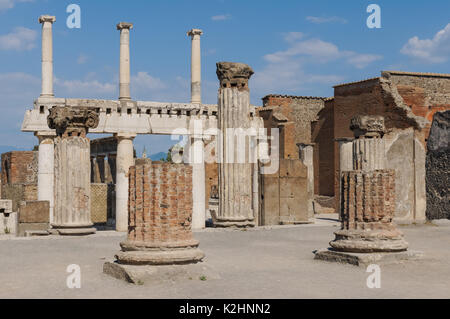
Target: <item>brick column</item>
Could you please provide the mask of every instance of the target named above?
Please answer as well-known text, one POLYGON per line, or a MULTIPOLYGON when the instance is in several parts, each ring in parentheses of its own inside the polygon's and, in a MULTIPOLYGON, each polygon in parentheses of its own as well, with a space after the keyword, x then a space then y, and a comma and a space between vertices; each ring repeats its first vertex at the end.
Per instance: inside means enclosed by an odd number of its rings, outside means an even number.
POLYGON ((192 167, 188 165, 157 162, 152 162, 148 159, 138 159, 135 166, 130 167, 129 174, 129 199, 128 203, 129 215, 128 236, 126 241, 121 243, 122 250, 115 256, 119 264, 148 264, 153 265, 191 263, 201 261, 205 255, 198 248, 199 242, 193 238, 191 229, 192 213, 192 167))
POLYGON ((82 235, 94 233, 96 230, 92 226, 90 211, 90 142, 86 135, 88 129, 97 127, 99 119, 97 113, 86 108, 62 107, 53 107, 50 111, 48 118, 48 126, 53 129, 56 129, 57 136, 55 140, 55 175, 54 182, 55 196, 53 228, 57 230, 60 235, 82 235))

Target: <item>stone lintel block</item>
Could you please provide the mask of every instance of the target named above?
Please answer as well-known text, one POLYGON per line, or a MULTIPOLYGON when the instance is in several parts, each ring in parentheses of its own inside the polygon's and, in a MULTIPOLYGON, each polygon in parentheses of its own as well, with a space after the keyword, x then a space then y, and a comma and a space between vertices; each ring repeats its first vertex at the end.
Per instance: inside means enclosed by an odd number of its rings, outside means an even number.
POLYGON ((49 223, 49 201, 22 201, 19 205, 19 223, 49 223))
POLYGON ((408 250, 410 251, 392 252, 368 253, 361 253, 341 252, 330 249, 321 249, 313 252, 315 255, 314 259, 319 260, 349 264, 362 267, 366 267, 371 264, 386 264, 399 263, 403 261, 418 260, 423 258, 424 253, 420 251, 416 251, 408 250))

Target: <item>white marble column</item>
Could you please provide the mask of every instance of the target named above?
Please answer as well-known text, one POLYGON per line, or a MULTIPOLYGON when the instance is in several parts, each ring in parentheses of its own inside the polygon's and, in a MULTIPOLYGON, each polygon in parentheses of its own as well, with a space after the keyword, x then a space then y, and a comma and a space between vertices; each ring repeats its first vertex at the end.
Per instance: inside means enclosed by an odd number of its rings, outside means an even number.
POLYGON ((205 172, 204 149, 204 142, 202 137, 193 136, 192 141, 192 146, 190 149, 192 152, 191 156, 193 169, 192 176, 193 207, 192 224, 192 229, 201 229, 205 228, 205 216, 206 212, 205 201, 205 172))
POLYGON ((136 135, 132 134, 117 133, 116 137, 118 141, 117 149, 116 166, 116 231, 128 231, 128 193, 129 179, 128 175, 130 166, 134 166, 134 161, 133 140, 136 135))
POLYGON ((48 97, 54 97, 53 88, 53 59, 52 36, 52 25, 56 20, 54 16, 43 15, 39 17, 39 21, 42 25, 42 83, 41 96, 48 97))
POLYGON ((54 194, 54 139, 57 134, 49 132, 47 133, 39 132, 35 133, 39 140, 38 167, 38 200, 44 200, 49 201, 50 213, 49 211, 50 219, 50 224, 54 223, 53 222, 54 194))
POLYGON ((54 188, 55 196, 54 213, 52 227, 61 235, 85 235, 95 233, 96 231, 91 220, 90 203, 90 141, 86 136, 89 128, 93 128, 97 127, 99 120, 98 114, 94 110, 90 110, 86 108, 68 107, 58 107, 56 106, 51 109, 47 119, 49 128, 56 129, 57 137, 55 138, 54 161, 54 188))
POLYGON ((314 209, 313 205, 314 197, 314 166, 313 155, 314 144, 298 143, 300 159, 307 169, 307 181, 308 203, 308 217, 313 219, 314 215, 314 209))
POLYGON ((215 227, 254 227, 253 192, 253 164, 249 159, 248 151, 249 147, 246 133, 251 126, 251 110, 248 83, 253 71, 248 65, 240 63, 218 62, 216 72, 220 82, 218 97, 218 127, 221 131, 222 139, 218 142, 219 170, 219 211, 215 223, 215 227))
POLYGON ((120 57, 119 80, 119 100, 127 100, 131 99, 130 90, 130 50, 129 46, 130 40, 129 36, 130 34, 130 30, 133 26, 133 24, 124 22, 120 22, 117 26, 117 30, 120 30, 120 57))
POLYGON ((188 34, 186 35, 191 36, 191 103, 196 103, 201 104, 201 57, 200 40, 200 36, 204 33, 199 29, 192 29, 186 33, 188 34))

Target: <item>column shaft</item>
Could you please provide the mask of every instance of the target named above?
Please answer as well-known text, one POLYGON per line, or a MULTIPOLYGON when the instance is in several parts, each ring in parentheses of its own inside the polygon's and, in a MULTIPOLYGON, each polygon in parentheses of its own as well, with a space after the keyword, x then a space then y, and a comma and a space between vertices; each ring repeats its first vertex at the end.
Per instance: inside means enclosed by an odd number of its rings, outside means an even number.
POLYGON ((117 29, 120 30, 120 55, 119 78, 119 99, 122 100, 124 99, 127 100, 131 99, 130 88, 130 51, 129 47, 130 39, 129 37, 130 33, 130 29, 134 26, 131 24, 122 22, 117 25, 117 29))
POLYGON ((186 34, 191 37, 191 103, 196 103, 201 104, 201 55, 200 40, 200 36, 203 34, 201 30, 197 29, 192 29, 186 34))
POLYGON ((194 229, 200 229, 205 228, 205 215, 206 211, 205 202, 205 172, 204 149, 204 143, 202 138, 197 138, 193 137, 193 147, 190 149, 193 151, 192 162, 193 170, 192 174, 193 182, 192 180, 193 194, 193 204, 192 227, 194 229))
POLYGON ((39 21, 42 25, 42 83, 41 96, 54 96, 53 89, 53 59, 52 36, 52 25, 55 21, 55 17, 51 16, 40 16, 39 21))
POLYGON ((45 200, 49 201, 50 213, 49 211, 50 219, 50 223, 53 223, 54 194, 54 136, 38 136, 39 140, 38 167, 38 200, 45 200))
POLYGON ((134 165, 133 146, 133 141, 134 135, 118 135, 117 155, 116 162, 116 231, 128 231, 128 188, 129 184, 128 179, 128 174, 130 166, 134 165))

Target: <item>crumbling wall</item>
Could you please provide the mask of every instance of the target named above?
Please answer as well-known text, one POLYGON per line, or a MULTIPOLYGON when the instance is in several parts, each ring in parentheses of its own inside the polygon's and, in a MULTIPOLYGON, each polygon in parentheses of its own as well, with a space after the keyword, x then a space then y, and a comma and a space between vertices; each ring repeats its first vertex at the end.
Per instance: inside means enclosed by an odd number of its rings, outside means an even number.
MULTIPOLYGON (((311 130, 311 122, 317 119, 318 112, 325 107, 326 98, 314 97, 291 96, 275 95, 269 95, 263 98, 263 105, 262 110, 266 107, 278 107, 271 112, 280 112, 288 121, 283 127, 284 132, 281 135, 283 140, 281 141, 280 150, 282 150, 283 156, 282 158, 299 159, 298 143, 312 143, 311 130)), ((277 124, 270 120, 270 115, 265 115, 264 125, 266 128, 271 127, 277 127, 277 124)))
POLYGON ((1 199, 11 199, 13 203, 13 211, 17 211, 20 201, 30 201, 37 200, 37 182, 38 160, 38 151, 11 151, 13 152, 3 153, 1 157, 2 164, 1 180, 2 184, 1 191, 1 199))
POLYGON ((432 124, 427 144, 426 173, 427 206, 426 213, 427 219, 441 219, 443 218, 450 219, 450 110, 435 113, 432 124))

